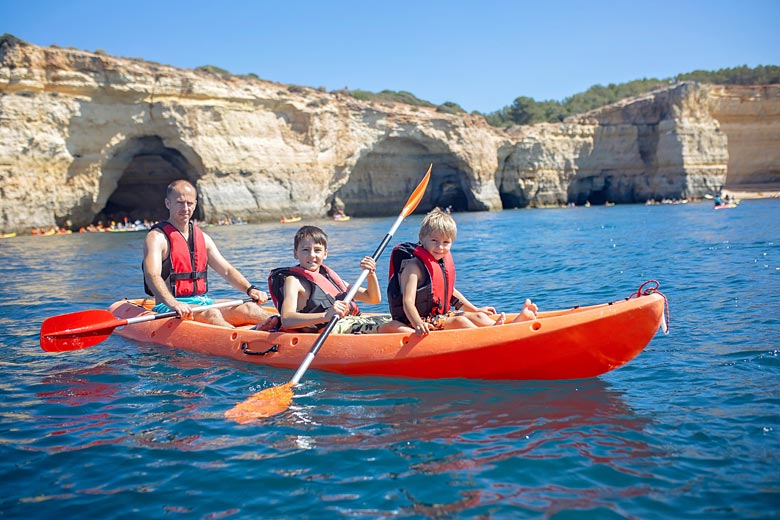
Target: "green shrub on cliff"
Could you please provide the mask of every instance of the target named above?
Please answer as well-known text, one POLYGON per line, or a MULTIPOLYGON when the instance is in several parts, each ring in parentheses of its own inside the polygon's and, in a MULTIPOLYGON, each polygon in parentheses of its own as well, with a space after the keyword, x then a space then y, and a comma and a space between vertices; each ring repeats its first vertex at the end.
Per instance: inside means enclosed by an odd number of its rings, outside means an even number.
POLYGON ((465 110, 456 103, 447 101, 443 103, 436 108, 437 112, 453 114, 460 114, 465 113, 465 110))
POLYGON ((231 73, 228 71, 219 67, 212 65, 206 65, 200 66, 193 69, 198 72, 204 72, 224 77, 231 76, 231 73))
POLYGON ((516 98, 512 104, 485 116, 488 123, 498 127, 514 124, 520 125, 560 121, 567 116, 584 113, 630 97, 641 95, 661 87, 685 81, 694 81, 702 83, 729 85, 755 85, 780 83, 780 66, 758 66, 754 68, 742 66, 714 71, 695 71, 678 75, 668 79, 645 78, 620 84, 594 85, 585 91, 559 101, 551 100, 537 101, 532 98, 523 96, 516 98))
POLYGON ((344 88, 334 92, 337 93, 348 95, 356 99, 377 102, 389 102, 402 103, 414 106, 435 107, 436 105, 427 101, 418 98, 409 92, 403 91, 384 90, 378 93, 374 93, 366 90, 351 90, 344 88))

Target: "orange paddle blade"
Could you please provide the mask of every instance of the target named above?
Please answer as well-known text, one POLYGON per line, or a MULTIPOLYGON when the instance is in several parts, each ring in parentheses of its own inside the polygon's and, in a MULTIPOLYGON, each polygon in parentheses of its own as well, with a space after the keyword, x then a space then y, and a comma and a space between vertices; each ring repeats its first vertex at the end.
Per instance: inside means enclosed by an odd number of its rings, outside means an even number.
POLYGON ((427 188, 429 181, 432 168, 432 164, 430 164, 425 176, 411 195, 408 200, 401 213, 402 217, 407 217, 417 208, 427 188))
POLYGON ((293 383, 291 381, 287 383, 269 388, 256 393, 224 413, 226 418, 240 424, 245 424, 258 421, 263 418, 271 417, 287 410, 292 402, 293 396, 293 383))

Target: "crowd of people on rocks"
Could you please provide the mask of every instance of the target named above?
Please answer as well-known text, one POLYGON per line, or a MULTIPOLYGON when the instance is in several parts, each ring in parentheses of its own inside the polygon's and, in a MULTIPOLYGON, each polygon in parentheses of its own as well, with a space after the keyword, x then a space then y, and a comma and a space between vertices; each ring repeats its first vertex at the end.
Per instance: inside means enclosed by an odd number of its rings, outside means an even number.
MULTIPOLYGON (((107 219, 106 223, 102 219, 94 223, 79 228, 78 233, 96 232, 115 232, 146 231, 150 230, 158 221, 151 221, 147 219, 137 219, 132 221, 126 216, 107 219)), ((36 228, 31 230, 31 234, 35 236, 46 236, 68 234, 72 234, 75 229, 68 220, 64 227, 52 226, 48 228, 36 228)), ((215 225, 221 226, 247 224, 240 218, 226 218, 219 219, 215 225)), ((193 218, 193 222, 203 227, 208 227, 212 225, 204 222, 199 222, 193 218)))
POLYGON ((108 225, 104 224, 102 220, 98 220, 97 224, 92 224, 80 228, 78 232, 111 232, 150 230, 154 223, 146 219, 141 220, 137 219, 131 222, 126 216, 117 220, 112 219, 108 225))

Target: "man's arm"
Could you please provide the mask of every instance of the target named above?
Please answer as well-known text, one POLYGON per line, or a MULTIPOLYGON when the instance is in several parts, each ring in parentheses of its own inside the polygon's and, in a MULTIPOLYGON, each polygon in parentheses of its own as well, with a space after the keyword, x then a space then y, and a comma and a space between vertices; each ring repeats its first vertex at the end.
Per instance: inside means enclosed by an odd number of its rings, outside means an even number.
MULTIPOLYGON (((225 279, 228 283, 239 291, 246 292, 250 288, 251 284, 245 277, 222 256, 212 239, 205 233, 203 233, 208 255, 208 265, 217 273, 225 279)), ((258 303, 265 303, 268 299, 267 292, 255 288, 246 293, 258 303)))

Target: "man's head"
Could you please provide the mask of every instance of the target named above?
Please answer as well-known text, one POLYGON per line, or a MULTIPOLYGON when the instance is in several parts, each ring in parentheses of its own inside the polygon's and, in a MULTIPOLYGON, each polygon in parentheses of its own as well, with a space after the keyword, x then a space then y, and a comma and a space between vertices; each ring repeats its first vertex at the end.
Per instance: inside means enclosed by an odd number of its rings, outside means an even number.
POLYGON ((197 193, 193 185, 188 181, 182 179, 171 182, 167 188, 165 201, 165 205, 169 212, 169 219, 175 224, 186 224, 191 218, 194 213, 197 203, 197 193))

